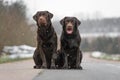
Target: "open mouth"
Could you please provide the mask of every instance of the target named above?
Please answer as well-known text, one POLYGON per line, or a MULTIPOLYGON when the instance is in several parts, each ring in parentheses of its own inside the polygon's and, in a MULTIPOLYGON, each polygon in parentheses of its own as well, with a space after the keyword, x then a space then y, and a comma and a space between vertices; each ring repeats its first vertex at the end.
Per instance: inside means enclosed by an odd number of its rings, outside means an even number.
POLYGON ((72 28, 67 28, 66 32, 68 33, 66 34, 72 34, 73 30, 72 28))

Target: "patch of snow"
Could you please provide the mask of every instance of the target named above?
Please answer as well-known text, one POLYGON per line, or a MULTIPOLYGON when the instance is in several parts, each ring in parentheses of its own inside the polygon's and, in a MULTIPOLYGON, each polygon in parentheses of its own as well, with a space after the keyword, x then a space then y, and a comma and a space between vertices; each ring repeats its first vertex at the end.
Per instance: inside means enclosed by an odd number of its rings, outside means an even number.
POLYGON ((18 46, 4 46, 3 51, 3 53, 9 53, 9 55, 10 53, 9 58, 15 59, 13 58, 27 58, 32 57, 35 49, 35 47, 27 46, 29 45, 22 45, 18 46))
POLYGON ((33 56, 33 54, 25 54, 21 53, 23 54, 14 54, 7 56, 12 59, 19 58, 29 58, 33 56))
POLYGON ((91 56, 97 58, 98 58, 104 53, 97 51, 93 51, 95 52, 92 52, 91 56))
POLYGON ((11 54, 14 54, 19 52, 19 48, 16 46, 5 46, 4 45, 3 52, 11 54))
POLYGON ((114 38, 120 36, 120 33, 116 32, 111 32, 107 33, 81 33, 81 37, 85 38, 96 37, 94 38, 99 37, 109 37, 114 38))
POLYGON ((120 60, 120 54, 112 54, 112 55, 105 53, 97 51, 93 51, 95 52, 92 52, 91 56, 95 58, 105 59, 110 60, 114 60, 115 61, 120 60))
POLYGON ((19 49, 28 50, 35 50, 35 47, 33 47, 26 45, 23 45, 19 46, 19 49))

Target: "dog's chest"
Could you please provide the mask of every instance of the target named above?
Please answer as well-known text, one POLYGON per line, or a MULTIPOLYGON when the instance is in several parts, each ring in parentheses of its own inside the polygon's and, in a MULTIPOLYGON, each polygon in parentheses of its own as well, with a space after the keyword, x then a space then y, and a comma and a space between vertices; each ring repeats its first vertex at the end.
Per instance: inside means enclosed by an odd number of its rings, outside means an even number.
POLYGON ((51 34, 49 30, 45 30, 47 31, 41 31, 39 34, 39 35, 41 38, 41 39, 45 40, 49 38, 50 34, 51 34))
POLYGON ((68 39, 66 40, 65 41, 65 49, 67 49, 71 51, 73 51, 75 47, 76 49, 77 45, 77 41, 74 39, 68 39))
POLYGON ((49 41, 47 42, 43 42, 42 44, 42 48, 44 48, 49 49, 53 47, 53 43, 49 41))
POLYGON ((69 57, 72 56, 72 57, 77 55, 74 54, 76 54, 78 49, 79 49, 78 43, 77 43, 76 39, 68 39, 63 41, 65 41, 65 42, 63 47, 67 55, 69 55, 69 57))
POLYGON ((49 42, 44 42, 42 43, 42 47, 44 51, 53 51, 53 43, 48 41, 49 42))

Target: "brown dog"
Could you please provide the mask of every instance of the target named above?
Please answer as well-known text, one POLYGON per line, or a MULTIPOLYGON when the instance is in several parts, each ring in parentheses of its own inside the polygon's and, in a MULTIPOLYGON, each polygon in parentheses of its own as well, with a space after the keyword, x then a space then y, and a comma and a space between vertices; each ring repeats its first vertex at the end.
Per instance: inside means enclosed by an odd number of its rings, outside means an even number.
POLYGON ((51 18, 53 17, 53 14, 47 11, 38 11, 33 17, 33 18, 36 22, 38 27, 37 34, 37 47, 34 53, 33 57, 35 64, 34 68, 38 68, 36 69, 43 68, 55 68, 55 61, 54 61, 55 59, 57 47, 57 36, 55 32, 51 22, 51 18))
POLYGON ((82 58, 82 53, 80 49, 81 38, 78 30, 78 26, 82 23, 75 17, 66 17, 64 18, 60 21, 60 22, 63 28, 60 43, 61 41, 61 48, 62 49, 58 50, 58 56, 56 60, 56 64, 58 68, 73 69, 82 69, 81 65, 80 65, 82 58))

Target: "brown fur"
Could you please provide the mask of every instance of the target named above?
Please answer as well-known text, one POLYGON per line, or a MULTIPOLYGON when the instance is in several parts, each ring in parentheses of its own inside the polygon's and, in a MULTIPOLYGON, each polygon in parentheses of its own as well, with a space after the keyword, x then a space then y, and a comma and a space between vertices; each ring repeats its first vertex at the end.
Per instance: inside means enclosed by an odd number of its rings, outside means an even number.
POLYGON ((58 49, 58 56, 56 60, 56 64, 57 68, 73 69, 82 69, 81 64, 80 66, 82 59, 82 53, 80 49, 81 38, 78 30, 78 27, 81 23, 77 18, 73 17, 66 17, 64 18, 60 21, 60 22, 63 28, 61 37, 60 41, 61 43, 61 47, 59 51, 58 49), (71 29, 68 29, 69 28, 71 29))
POLYGON ((55 68, 55 59, 57 47, 57 36, 55 32, 51 22, 51 18, 53 17, 53 14, 47 11, 38 11, 33 17, 33 18, 37 23, 38 28, 37 33, 37 47, 34 53, 33 57, 35 64, 34 68, 38 68, 36 69, 43 68, 55 68))

